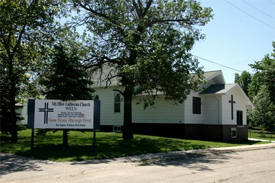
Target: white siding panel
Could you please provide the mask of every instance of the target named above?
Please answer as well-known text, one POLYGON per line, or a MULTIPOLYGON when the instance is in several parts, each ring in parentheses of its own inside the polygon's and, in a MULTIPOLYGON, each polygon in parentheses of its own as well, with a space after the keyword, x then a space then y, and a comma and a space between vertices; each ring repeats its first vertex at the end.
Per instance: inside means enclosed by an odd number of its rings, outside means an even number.
POLYGON ((114 98, 115 92, 114 92, 112 87, 108 87, 110 88, 96 88, 95 96, 96 95, 98 95, 101 102, 100 117, 101 126, 102 125, 122 125, 123 123, 123 97, 121 97, 121 101, 122 100, 120 105, 121 112, 119 113, 115 113, 114 110, 114 98))
POLYGON ((156 99, 155 104, 144 109, 144 103, 140 100, 136 98, 133 101, 133 122, 138 123, 183 123, 184 121, 184 104, 176 104, 172 101, 166 100, 162 97, 160 97, 156 99))
POLYGON ((239 110, 243 111, 243 125, 245 125, 247 124, 246 113, 246 108, 242 100, 242 96, 236 88, 233 89, 225 94, 222 98, 223 104, 223 114, 222 123, 225 124, 237 125, 237 120, 236 113, 237 115, 237 110, 239 110), (231 118, 231 103, 228 102, 231 100, 231 95, 233 95, 233 99, 236 103, 233 106, 233 121, 231 118))
POLYGON ((220 124, 221 118, 222 120, 221 113, 221 100, 219 96, 211 95, 206 95, 208 96, 204 96, 204 103, 203 107, 205 112, 204 115, 204 124, 220 124))
POLYGON ((187 97, 184 103, 185 112, 184 117, 185 115, 184 122, 184 123, 191 124, 199 124, 203 123, 203 118, 205 111, 203 106, 205 102, 203 97, 199 96, 198 92, 196 92, 192 91, 187 97), (193 97, 201 97, 201 114, 193 114, 193 97))
MULTIPOLYGON (((175 102, 166 100, 162 97, 158 97, 155 102, 155 105, 147 107, 145 110, 143 101, 137 98, 133 98, 132 107, 133 112, 132 116, 133 118, 133 122, 138 123, 184 123, 184 104, 175 104, 175 102)), ((114 93, 113 88, 97 88, 95 94, 99 96, 99 100, 101 101, 101 109, 100 113, 101 117, 101 125, 123 125, 123 97, 121 97, 122 101, 121 102, 121 113, 114 113, 114 93)))
MULTIPOLYGON (((191 92, 191 94, 187 96, 187 98, 184 104, 176 104, 172 101, 165 100, 162 96, 155 100, 155 105, 144 109, 144 105, 142 101, 141 101, 136 98, 133 101, 133 122, 140 123, 171 123, 204 124, 236 124, 236 110, 243 110, 243 124, 246 125, 246 110, 245 106, 242 101, 241 95, 236 88, 224 95, 220 96, 214 95, 205 95, 201 96, 195 92, 191 92), (192 114, 192 96, 201 97, 202 108, 201 109, 201 114, 192 114), (227 101, 229 101, 232 93, 234 96, 234 101, 237 101, 234 105, 234 120, 231 120, 231 104, 227 101)), ((101 102, 101 125, 123 125, 123 98, 122 96, 121 109, 121 113, 114 113, 114 93, 113 88, 96 88, 96 94, 98 95, 101 102)))

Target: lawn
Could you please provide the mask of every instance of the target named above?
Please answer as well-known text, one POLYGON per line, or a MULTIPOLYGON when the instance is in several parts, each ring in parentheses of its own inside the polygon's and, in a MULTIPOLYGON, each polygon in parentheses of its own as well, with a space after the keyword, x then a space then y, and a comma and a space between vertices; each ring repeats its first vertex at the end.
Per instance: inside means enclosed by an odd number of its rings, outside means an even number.
POLYGON ((275 141, 275 132, 268 132, 263 130, 249 129, 249 133, 248 134, 249 138, 263 139, 264 140, 275 141))
POLYGON ((17 144, 10 143, 8 136, 0 133, 1 142, 0 143, 0 152, 11 153, 26 156, 31 156, 35 158, 57 161, 76 161, 98 159, 103 159, 150 153, 174 151, 183 150, 202 149, 214 147, 224 147, 242 145, 249 145, 263 143, 250 141, 246 142, 230 143, 209 141, 193 140, 160 137, 141 135, 135 135, 134 140, 128 141, 124 141, 119 133, 115 133, 97 132, 97 142, 96 153, 93 152, 92 145, 92 132, 88 132, 70 131, 69 136, 69 147, 64 151, 61 144, 62 142, 62 131, 53 132, 49 132, 45 135, 40 135, 36 134, 35 139, 35 148, 32 155, 30 149, 30 142, 31 130, 21 130, 19 133, 19 139, 17 144))

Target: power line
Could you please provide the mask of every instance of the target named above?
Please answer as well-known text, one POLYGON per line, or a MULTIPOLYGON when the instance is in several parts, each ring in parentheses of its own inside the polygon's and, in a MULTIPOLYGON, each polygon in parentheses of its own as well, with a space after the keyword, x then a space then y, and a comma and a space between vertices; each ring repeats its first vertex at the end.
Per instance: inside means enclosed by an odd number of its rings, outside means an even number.
POLYGON ((274 19, 274 17, 264 11, 257 7, 249 3, 245 0, 242 1, 242 2, 251 7, 257 10, 264 15, 272 19, 274 19))
POLYGON ((224 1, 233 7, 245 14, 251 18, 257 21, 270 28, 274 30, 275 28, 275 27, 269 24, 254 16, 248 13, 235 5, 229 1, 228 0, 224 0, 224 1))
POLYGON ((227 68, 241 73, 243 71, 227 66, 219 63, 205 58, 198 56, 197 56, 193 54, 192 53, 193 56, 201 60, 203 60, 209 62, 213 64, 219 65, 219 66, 227 68))

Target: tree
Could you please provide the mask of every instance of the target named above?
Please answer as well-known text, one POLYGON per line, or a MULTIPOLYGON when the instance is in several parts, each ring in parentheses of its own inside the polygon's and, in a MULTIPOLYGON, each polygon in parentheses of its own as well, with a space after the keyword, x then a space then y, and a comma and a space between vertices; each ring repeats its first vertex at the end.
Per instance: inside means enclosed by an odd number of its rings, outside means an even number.
POLYGON ((132 116, 132 97, 139 92, 145 93, 149 96, 146 103, 152 104, 158 93, 161 92, 169 99, 175 100, 182 103, 191 89, 197 89, 199 84, 202 80, 202 72, 198 65, 198 61, 193 59, 190 51, 195 41, 203 38, 198 28, 205 25, 212 17, 211 12, 211 8, 202 8, 199 3, 193 0, 184 1, 184 0, 173 1, 153 0, 134 0, 130 1, 122 0, 115 1, 109 0, 91 0, 85 1, 77 0, 73 0, 74 8, 80 13, 75 19, 75 24, 80 25, 85 24, 87 29, 90 33, 89 45, 91 50, 87 65, 87 67, 93 70, 107 66, 114 68, 116 70, 115 74, 107 73, 107 81, 117 77, 122 89, 117 90, 124 98, 124 122, 122 131, 124 139, 133 139, 132 116), (190 73, 196 73, 196 76, 190 73))
POLYGON ((44 74, 44 78, 40 82, 41 85, 44 86, 44 91, 43 93, 47 99, 58 99, 66 101, 67 100, 87 100, 92 99, 92 93, 95 91, 90 87, 93 83, 90 79, 89 81, 88 73, 85 69, 81 63, 78 55, 76 49, 73 48, 72 50, 65 48, 64 45, 56 45, 54 49, 51 60, 49 64, 48 69, 44 74))
MULTIPOLYGON (((7 68, 6 70, 0 62, 0 74, 1 72, 0 79, 0 131, 6 133, 8 133, 12 131, 12 124, 7 122, 10 118, 9 117, 10 113, 8 95, 9 97, 8 83, 6 82, 7 80, 7 68)), ((16 113, 16 118, 17 120, 21 120, 22 118, 19 113, 16 113)))
POLYGON ((260 61, 254 63, 249 65, 256 71, 252 78, 252 81, 249 88, 249 94, 253 99, 254 105, 255 107, 250 112, 249 117, 251 122, 266 129, 270 131, 274 130, 275 120, 275 42, 273 42, 273 52, 271 55, 267 55, 260 61))
POLYGON ((247 96, 249 96, 248 93, 249 86, 251 82, 251 74, 249 72, 245 71, 244 71, 240 74, 242 75, 236 74, 235 75, 235 83, 238 83, 242 89, 243 89, 247 96))
POLYGON ((49 10, 48 2, 44 1, 26 1, 13 0, 9 1, 5 0, 0 2, 0 61, 6 72, 6 90, 8 91, 7 100, 8 115, 9 117, 7 122, 10 122, 11 126, 12 141, 16 143, 17 139, 16 114, 15 110, 16 98, 19 92, 21 82, 25 79, 25 73, 29 71, 33 64, 38 45, 35 41, 43 31, 45 25, 54 18, 51 15, 53 11, 49 10))
POLYGON ((273 52, 271 55, 267 55, 260 61, 255 62, 254 64, 250 64, 250 67, 254 69, 256 71, 252 79, 251 85, 249 89, 249 94, 252 96, 256 96, 260 89, 262 85, 265 85, 267 88, 268 93, 273 104, 275 105, 275 58, 275 42, 273 42, 273 52))
POLYGON ((41 53, 45 54, 46 49, 43 49, 51 39, 51 33, 53 30, 54 15, 56 15, 58 11, 58 4, 54 4, 55 0, 0 0, 0 62, 4 68, 7 74, 6 81, 7 85, 6 89, 8 92, 7 100, 9 117, 8 121, 11 125, 12 142, 17 142, 16 110, 15 110, 16 98, 20 91, 23 81, 28 81, 26 73, 32 70, 36 64, 41 53))
POLYGON ((260 90, 256 96, 254 102, 254 108, 250 112, 249 117, 251 122, 256 125, 266 129, 266 130, 273 131, 275 128, 275 117, 274 113, 275 109, 275 105, 272 102, 269 96, 269 93, 266 86, 264 84, 260 89, 260 90))
POLYGON ((8 116, 7 109, 7 90, 5 89, 7 85, 5 84, 8 84, 4 81, 6 81, 6 72, 3 66, 0 61, 0 130, 1 132, 5 132, 9 131, 10 128, 9 123, 4 123, 7 119, 6 117, 8 116))
MULTIPOLYGON (((50 60, 48 68, 44 73, 44 77, 40 80, 40 84, 44 87, 44 94, 47 99, 60 99, 65 101, 68 100, 88 100, 92 99, 92 93, 95 91, 91 88, 92 82, 88 77, 88 74, 81 63, 76 48, 68 49, 64 45, 60 44, 55 46, 54 51, 52 55, 49 59, 50 60)), ((67 138, 67 130, 63 130, 63 144, 65 148, 68 145, 67 138)))
POLYGON ((252 100, 253 101, 254 101, 254 97, 256 96, 259 91, 261 86, 263 83, 261 77, 261 73, 259 72, 257 72, 253 74, 252 77, 251 82, 249 87, 248 92, 249 95, 252 100))

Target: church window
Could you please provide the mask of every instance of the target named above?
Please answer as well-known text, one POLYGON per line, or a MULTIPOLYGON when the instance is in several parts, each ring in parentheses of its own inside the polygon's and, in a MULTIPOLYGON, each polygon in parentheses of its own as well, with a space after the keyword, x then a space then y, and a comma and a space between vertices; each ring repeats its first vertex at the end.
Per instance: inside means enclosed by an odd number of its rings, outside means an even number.
POLYGON ((120 111, 120 95, 118 94, 116 94, 114 100, 114 111, 115 113, 119 113, 120 111))
POLYGON ((201 98, 199 97, 193 97, 193 114, 201 114, 201 98))

